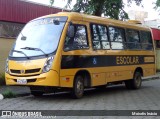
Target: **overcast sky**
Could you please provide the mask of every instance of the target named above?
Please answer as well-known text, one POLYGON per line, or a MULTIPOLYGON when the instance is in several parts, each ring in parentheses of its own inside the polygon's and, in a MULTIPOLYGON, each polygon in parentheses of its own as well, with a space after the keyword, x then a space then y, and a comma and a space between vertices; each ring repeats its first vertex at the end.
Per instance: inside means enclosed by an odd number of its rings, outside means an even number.
MULTIPOLYGON (((131 10, 135 10, 140 11, 148 12, 148 18, 145 20, 149 20, 160 19, 160 15, 159 14, 160 12, 159 12, 154 9, 153 10, 154 5, 153 3, 157 0, 143 0, 142 5, 143 3, 143 7, 139 7, 134 4, 134 3, 130 6, 132 7, 127 7, 127 6, 126 4, 125 11, 127 12, 131 10)), ((63 8, 65 6, 66 2, 65 1, 67 0, 55 0, 54 6, 61 7, 63 8)), ((49 0, 29 0, 31 1, 39 3, 41 3, 49 5, 49 0)), ((126 3, 127 0, 122 0, 126 3)), ((72 3, 74 4, 76 2, 72 3)), ((75 1, 76 0, 72 0, 74 1, 75 1)))

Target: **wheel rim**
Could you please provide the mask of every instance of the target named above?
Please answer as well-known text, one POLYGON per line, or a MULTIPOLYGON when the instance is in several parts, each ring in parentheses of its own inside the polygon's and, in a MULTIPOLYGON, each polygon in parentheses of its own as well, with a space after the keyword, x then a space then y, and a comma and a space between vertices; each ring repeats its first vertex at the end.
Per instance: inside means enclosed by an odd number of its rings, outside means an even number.
POLYGON ((79 80, 77 83, 77 93, 78 95, 82 95, 83 93, 83 85, 82 81, 79 80))
POLYGON ((141 83, 141 77, 139 76, 137 76, 135 82, 137 87, 140 87, 141 83))

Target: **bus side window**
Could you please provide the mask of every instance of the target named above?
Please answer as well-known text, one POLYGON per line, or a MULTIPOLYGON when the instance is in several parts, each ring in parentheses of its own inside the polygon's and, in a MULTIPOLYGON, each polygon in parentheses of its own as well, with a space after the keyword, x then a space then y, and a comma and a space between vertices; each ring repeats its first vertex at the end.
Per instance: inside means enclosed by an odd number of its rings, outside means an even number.
POLYGON ((103 25, 95 24, 91 24, 92 41, 93 49, 110 49, 110 45, 107 34, 107 27, 103 25))
POLYGON ((82 25, 73 25, 75 26, 74 37, 71 38, 67 36, 65 40, 64 46, 64 50, 66 51, 69 50, 84 49, 89 48, 87 34, 86 26, 82 25))
POLYGON ((124 49, 125 47, 124 43, 125 39, 125 34, 123 33, 125 33, 123 28, 121 28, 111 27, 110 25, 109 30, 109 36, 111 43, 112 50, 113 49, 124 49))
POLYGON ((141 31, 141 39, 142 49, 145 50, 149 50, 153 49, 152 39, 151 34, 150 32, 146 31, 141 31))
POLYGON ((129 29, 126 30, 127 40, 127 45, 128 49, 134 50, 141 49, 141 45, 139 36, 139 32, 135 30, 129 29))

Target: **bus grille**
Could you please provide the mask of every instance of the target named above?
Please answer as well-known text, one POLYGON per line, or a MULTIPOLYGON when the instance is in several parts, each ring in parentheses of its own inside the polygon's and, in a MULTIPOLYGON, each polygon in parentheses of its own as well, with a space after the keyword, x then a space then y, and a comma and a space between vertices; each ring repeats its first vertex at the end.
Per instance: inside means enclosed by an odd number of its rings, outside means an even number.
POLYGON ((35 69, 31 69, 27 70, 18 70, 10 69, 11 73, 18 74, 27 74, 40 72, 41 69, 39 68, 35 69))

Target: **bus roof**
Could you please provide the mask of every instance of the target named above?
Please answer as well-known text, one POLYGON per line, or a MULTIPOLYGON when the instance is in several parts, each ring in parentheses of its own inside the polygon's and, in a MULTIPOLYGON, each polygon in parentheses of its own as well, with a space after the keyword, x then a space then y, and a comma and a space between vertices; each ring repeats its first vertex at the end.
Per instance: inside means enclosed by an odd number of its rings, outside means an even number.
POLYGON ((93 23, 106 24, 112 26, 122 27, 135 29, 140 30, 145 30, 150 31, 150 28, 146 26, 140 24, 132 23, 127 21, 123 21, 111 19, 103 17, 101 17, 90 15, 80 13, 72 12, 60 12, 56 14, 52 14, 40 17, 37 19, 42 18, 57 16, 66 16, 68 17, 68 21, 85 21, 93 23))

